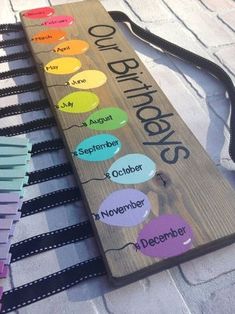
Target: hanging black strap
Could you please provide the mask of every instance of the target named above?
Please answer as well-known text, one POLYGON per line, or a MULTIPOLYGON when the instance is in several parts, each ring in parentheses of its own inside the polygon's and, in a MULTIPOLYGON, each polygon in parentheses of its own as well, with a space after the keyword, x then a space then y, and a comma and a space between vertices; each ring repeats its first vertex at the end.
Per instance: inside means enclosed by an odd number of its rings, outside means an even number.
POLYGON ((26 44, 27 42, 25 37, 21 37, 23 38, 19 38, 4 40, 0 41, 0 48, 4 48, 11 47, 19 45, 26 44))
POLYGON ((9 106, 0 108, 0 118, 25 113, 27 112, 34 111, 42 110, 48 107, 49 105, 49 103, 47 99, 43 99, 43 100, 32 101, 30 102, 19 104, 9 106))
POLYGON ((80 223, 67 227, 53 231, 41 234, 27 239, 16 243, 11 245, 10 252, 12 255, 11 259, 11 263, 15 262, 28 257, 34 255, 53 249, 66 245, 84 240, 93 236, 93 233, 91 225, 89 221, 85 221, 80 223))
POLYGON ((14 23, 10 24, 12 23, 8 24, 1 24, 0 27, 0 33, 7 33, 14 32, 18 32, 23 30, 22 26, 19 22, 17 25, 17 23, 13 24, 14 23))
POLYGON ((31 172, 28 173, 28 181, 27 186, 44 182, 57 178, 60 178, 65 176, 70 175, 73 173, 72 167, 70 163, 65 163, 61 164, 50 167, 45 168, 31 172))
POLYGON ((31 55, 30 51, 27 51, 23 52, 15 53, 3 56, 0 56, 0 63, 8 62, 18 60, 29 58, 31 57, 31 55))
POLYGON ((73 188, 68 188, 59 190, 46 194, 40 196, 23 202, 21 210, 21 217, 23 217, 31 215, 40 212, 48 210, 52 208, 82 200, 81 199, 81 194, 79 188, 75 187, 71 187, 73 188))
POLYGON ((1 89, 0 90, 0 97, 4 97, 18 94, 35 91, 42 89, 42 84, 39 80, 38 82, 35 82, 27 84, 15 86, 5 88, 1 89))
POLYGON ((127 15, 120 11, 112 11, 108 12, 115 22, 128 22, 130 25, 133 32, 141 38, 146 41, 168 52, 177 57, 187 61, 200 68, 204 69, 222 81, 228 93, 230 99, 231 105, 230 132, 230 138, 229 153, 231 158, 235 163, 235 88, 231 79, 227 73, 219 66, 213 62, 202 57, 181 47, 166 40, 142 28, 132 21, 127 15))
POLYGON ((54 139, 52 140, 45 141, 37 143, 36 143, 32 145, 31 156, 33 156, 46 152, 50 152, 65 148, 64 147, 64 145, 62 139, 54 139))
POLYGON ((11 78, 18 77, 16 76, 30 75, 36 73, 37 69, 36 70, 36 66, 31 66, 33 67, 28 67, 16 69, 11 70, 4 72, 0 72, 0 80, 11 78))
POLYGON ((51 127, 56 125, 56 121, 54 117, 49 117, 51 118, 46 118, 34 120, 29 122, 18 125, 11 126, 3 128, 0 129, 0 136, 5 136, 9 137, 22 134, 31 132, 47 128, 51 127))
POLYGON ((22 307, 38 301, 65 290, 77 284, 90 278, 94 278, 100 276, 105 275, 106 273, 104 262, 103 262, 101 257, 96 257, 74 265, 60 271, 44 277, 40 279, 5 292, 3 294, 2 301, 2 308, 1 313, 8 313, 22 307))

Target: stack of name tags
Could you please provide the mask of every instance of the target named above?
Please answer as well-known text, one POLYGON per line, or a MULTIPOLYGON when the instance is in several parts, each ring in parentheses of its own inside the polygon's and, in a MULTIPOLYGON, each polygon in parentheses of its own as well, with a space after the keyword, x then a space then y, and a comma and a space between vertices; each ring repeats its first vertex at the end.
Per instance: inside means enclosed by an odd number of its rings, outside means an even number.
MULTIPOLYGON (((19 220, 21 213, 22 200, 24 192, 23 188, 25 184, 27 184, 28 179, 27 175, 30 157, 31 145, 26 138, 18 137, 0 137, 0 279, 6 277, 8 273, 8 269, 11 258, 10 249, 10 244, 14 231, 16 223, 19 220)), ((3 293, 3 289, 0 285, 0 310, 1 308, 1 298, 3 293)))

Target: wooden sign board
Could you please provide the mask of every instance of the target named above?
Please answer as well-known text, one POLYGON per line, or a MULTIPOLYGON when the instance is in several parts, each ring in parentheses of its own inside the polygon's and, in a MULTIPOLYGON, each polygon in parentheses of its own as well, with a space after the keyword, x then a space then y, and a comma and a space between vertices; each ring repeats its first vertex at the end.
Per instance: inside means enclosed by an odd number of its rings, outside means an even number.
POLYGON ((235 238, 235 196, 233 190, 217 169, 140 60, 109 15, 97 0, 88 0, 81 2, 61 5, 21 13, 22 23, 41 78, 50 101, 52 110, 56 118, 88 210, 107 269, 110 278, 114 284, 119 285, 130 282, 232 243, 235 238))

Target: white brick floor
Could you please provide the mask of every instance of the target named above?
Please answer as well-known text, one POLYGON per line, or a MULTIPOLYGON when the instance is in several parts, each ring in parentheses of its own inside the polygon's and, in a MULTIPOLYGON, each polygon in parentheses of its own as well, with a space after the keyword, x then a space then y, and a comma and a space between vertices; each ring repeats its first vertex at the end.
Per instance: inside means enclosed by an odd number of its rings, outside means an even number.
MULTIPOLYGON (((215 252, 139 281, 123 288, 113 289, 104 278, 98 278, 19 310, 19 314, 73 314, 77 313, 88 314, 182 314, 186 313, 199 314, 235 314, 235 244, 215 252)), ((229 113, 229 106, 223 86, 216 79, 201 71, 140 41, 122 25, 121 28, 131 44, 184 120, 230 183, 235 187, 235 174, 223 167, 235 169, 235 165, 229 159, 227 151, 229 136, 227 125, 229 113)), ((230 0, 100 0, 107 10, 120 10, 125 12, 140 25, 157 34, 217 63, 224 68, 235 83, 235 1, 230 0)), ((6 289, 20 285, 98 254, 95 243, 91 239, 78 244, 71 245, 12 264, 12 273, 11 278, 0 282, 6 289)), ((14 241, 18 241, 42 232, 73 224, 87 218, 82 205, 78 203, 70 206, 63 206, 58 209, 51 210, 46 214, 37 215, 33 221, 31 217, 25 218, 17 225, 14 241)), ((76 1, 54 0, 1 0, 0 23, 15 22, 18 18, 19 11, 32 7, 52 5, 76 1)), ((67 177, 62 179, 28 188, 26 198, 31 198, 50 191, 73 185, 73 178, 67 177)), ((35 157, 30 169, 38 169, 65 161, 65 157, 63 151, 42 157, 35 157)), ((37 113, 2 119, 3 126, 46 116, 46 110, 37 113)), ((43 96, 36 92, 26 96, 13 96, 0 101, 0 107, 43 96)), ((43 138, 48 139, 56 135, 55 129, 31 133, 29 138, 33 141, 43 138)), ((11 83, 7 80, 2 83, 1 87, 11 83)), ((2 64, 0 70, 7 69, 2 64)))

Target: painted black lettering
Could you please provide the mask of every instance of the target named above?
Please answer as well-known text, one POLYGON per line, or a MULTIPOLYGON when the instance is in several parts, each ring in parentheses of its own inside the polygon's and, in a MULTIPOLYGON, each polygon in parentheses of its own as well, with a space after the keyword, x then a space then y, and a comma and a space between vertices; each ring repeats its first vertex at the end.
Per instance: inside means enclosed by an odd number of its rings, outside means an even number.
POLYGON ((160 145, 173 145, 182 144, 182 142, 178 141, 167 141, 169 142, 165 141, 172 136, 175 132, 173 129, 171 132, 170 132, 164 137, 157 142, 143 142, 144 145, 157 145, 155 146, 160 145))
POLYGON ((96 25, 94 26, 93 26, 88 29, 88 33, 92 36, 97 37, 104 37, 113 36, 111 35, 115 34, 116 30, 113 26, 107 25, 96 25))
POLYGON ((163 161, 169 164, 175 164, 178 160, 180 156, 179 152, 182 151, 184 154, 183 158, 186 159, 190 156, 190 152, 189 151, 186 147, 182 146, 175 146, 177 147, 173 147, 174 151, 174 153, 173 157, 168 155, 167 153, 169 152, 171 148, 166 148, 163 150, 162 150, 161 154, 160 154, 163 161))
POLYGON ((107 63, 107 64, 109 68, 113 73, 120 74, 124 74, 128 73, 129 69, 134 69, 138 67, 139 65, 139 63, 133 58, 129 58, 131 59, 127 59, 111 62, 107 63))
POLYGON ((145 131, 147 132, 149 136, 153 136, 161 134, 167 132, 171 129, 171 126, 169 122, 165 120, 161 119, 158 121, 160 122, 156 121, 150 121, 145 123, 144 126, 145 131), (153 130, 152 126, 153 127, 157 128, 155 129, 157 130, 153 130), (163 123, 163 125, 160 124, 163 123))

